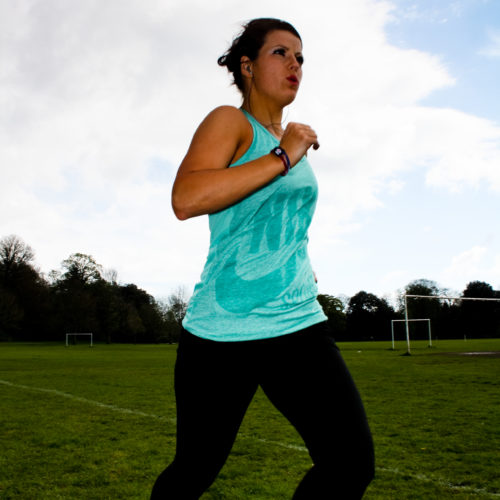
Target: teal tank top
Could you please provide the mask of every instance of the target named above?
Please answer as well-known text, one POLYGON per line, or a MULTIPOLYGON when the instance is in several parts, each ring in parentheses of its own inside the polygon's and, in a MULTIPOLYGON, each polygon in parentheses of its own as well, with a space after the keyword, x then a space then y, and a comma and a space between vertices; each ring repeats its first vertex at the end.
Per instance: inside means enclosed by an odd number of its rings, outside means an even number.
MULTIPOLYGON (((317 197, 317 181, 307 160, 304 156, 297 165, 285 176, 278 176, 267 185, 233 205, 209 216, 210 246, 205 266, 200 281, 196 285, 183 322, 184 328, 196 336, 217 341, 242 341, 269 338, 291 333, 327 319, 317 299, 317 288, 307 252, 308 230, 315 208, 317 197)), ((249 114, 243 111, 253 128, 253 140, 249 149, 231 168, 268 154, 280 142, 249 114)))

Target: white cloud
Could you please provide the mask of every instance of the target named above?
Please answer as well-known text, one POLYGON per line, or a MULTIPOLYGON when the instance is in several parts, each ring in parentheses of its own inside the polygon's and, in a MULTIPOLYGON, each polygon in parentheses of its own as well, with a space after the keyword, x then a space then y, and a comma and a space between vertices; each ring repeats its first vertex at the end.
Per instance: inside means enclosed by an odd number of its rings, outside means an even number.
POLYGON ((491 250, 483 246, 477 245, 456 255, 451 259, 451 263, 444 271, 441 280, 455 288, 459 288, 463 289, 467 283, 478 280, 486 282, 490 284, 495 288, 500 284, 500 255, 494 255, 491 250))
POLYGON ((489 43, 479 51, 479 54, 491 58, 500 58, 500 30, 489 30, 488 35, 489 43))
POLYGON ((487 248, 480 246, 475 246, 470 249, 461 253, 457 256, 453 257, 451 265, 448 269, 451 272, 457 272, 461 268, 465 268, 468 270, 477 270, 479 265, 482 261, 487 252, 487 248))
POLYGON ((381 277, 380 282, 380 290, 395 290, 402 287, 405 284, 410 282, 413 278, 413 276, 409 274, 408 270, 399 269, 388 272, 381 277))
POLYGON ((499 254, 495 257, 493 266, 491 270, 495 281, 492 283, 494 287, 496 290, 500 290, 500 254, 499 254))
POLYGON ((456 192, 465 186, 477 187, 482 183, 493 191, 500 192, 500 128, 487 120, 471 116, 456 110, 446 109, 420 109, 418 118, 420 134, 418 143, 421 148, 421 153, 416 157, 428 166, 427 181, 432 185, 441 186, 456 192))
MULTIPOLYGON (((457 0, 451 1, 429 2, 423 1, 410 3, 403 0, 401 1, 395 0, 399 7, 398 15, 407 20, 424 22, 438 24, 444 24, 448 22, 449 18, 460 18, 465 16, 470 8, 477 6, 478 0, 457 0)), ((483 3, 487 3, 491 0, 483 0, 483 3)))
POLYGON ((393 19, 391 3, 367 0, 315 1, 305 9, 303 2, 221 0, 217 2, 144 0, 68 3, 51 0, 22 0, 0 4, 0 30, 3 34, 0 57, 0 163, 2 170, 0 235, 16 233, 35 248, 44 271, 56 266, 72 251, 87 251, 106 267, 116 267, 124 280, 151 284, 151 291, 161 295, 161 289, 198 278, 207 247, 207 220, 178 223, 171 214, 169 195, 175 169, 186 149, 197 124, 210 109, 220 104, 239 104, 238 94, 229 88, 229 77, 216 63, 243 20, 262 15, 286 16, 302 33, 306 60, 303 88, 287 119, 309 122, 319 133, 322 149, 309 155, 319 178, 321 192, 311 249, 317 255, 328 255, 347 233, 357 229, 352 215, 381 207, 380 195, 400 188, 405 171, 419 167, 427 174, 428 183, 452 190, 483 183, 495 190, 500 190, 499 166, 500 130, 495 124, 454 110, 424 108, 418 102, 433 92, 455 83, 440 58, 414 50, 403 50, 389 45, 383 29, 393 19), (160 162, 169 171, 161 183, 148 180, 152 160, 160 162))

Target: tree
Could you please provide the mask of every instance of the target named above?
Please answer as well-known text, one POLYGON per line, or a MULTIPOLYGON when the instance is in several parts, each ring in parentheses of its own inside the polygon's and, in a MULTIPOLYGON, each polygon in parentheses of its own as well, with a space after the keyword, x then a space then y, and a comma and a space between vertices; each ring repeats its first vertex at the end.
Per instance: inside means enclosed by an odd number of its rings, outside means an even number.
POLYGON ((20 335, 18 334, 22 329, 24 313, 17 300, 14 294, 11 293, 2 287, 0 287, 0 340, 12 340, 20 335))
MULTIPOLYGON (((434 296, 442 294, 442 290, 436 282, 426 279, 418 279, 409 283, 404 289, 399 291, 398 298, 398 310, 403 313, 404 311, 405 304, 404 295, 411 295, 434 296)), ((412 303, 424 304, 430 302, 428 299, 415 299, 411 299, 412 303)))
POLYGON ((62 262, 62 266, 65 271, 62 276, 62 280, 74 282, 77 282, 84 285, 89 284, 101 279, 102 266, 96 263, 96 262, 92 256, 80 253, 74 253, 67 259, 62 262))
MULTIPOLYGON (((478 301, 464 300, 459 305, 459 312, 462 335, 468 338, 496 337, 500 336, 500 302, 492 301, 478 301)), ((480 281, 469 282, 461 295, 464 297, 475 298, 500 298, 500 294, 493 289, 490 284, 480 281)))
POLYGON ((120 291, 118 285, 103 280, 99 280, 87 286, 88 292, 93 296, 95 303, 94 309, 97 320, 96 340, 103 340, 108 344, 113 341, 124 340, 120 338, 122 330, 120 322, 121 315, 121 311, 126 307, 120 295, 120 291))
POLYGON ((158 304, 161 311, 165 326, 165 334, 164 341, 171 343, 177 342, 179 338, 182 327, 182 322, 187 311, 188 301, 186 290, 182 287, 178 287, 174 292, 170 294, 167 300, 161 301, 158 304))
POLYGON ((11 271, 20 266, 32 266, 35 256, 32 248, 23 242, 22 239, 13 234, 2 238, 0 241, 0 269, 4 277, 8 276, 11 271))
POLYGON ((169 295, 168 300, 169 307, 177 323, 181 325, 187 310, 188 300, 186 291, 184 287, 178 287, 174 292, 169 295))
POLYGON ((61 263, 63 273, 51 272, 50 274, 52 281, 52 292, 55 303, 55 327, 54 336, 59 336, 66 332, 93 332, 95 340, 100 340, 101 332, 98 308, 102 300, 98 299, 97 289, 91 287, 103 281, 100 274, 102 267, 96 262, 92 256, 80 253, 73 253, 61 263))
POLYGON ((122 321, 121 326, 122 334, 130 341, 132 338, 134 342, 158 342, 165 336, 162 313, 157 303, 151 295, 133 284, 130 284, 119 287, 120 295, 124 304, 126 305, 122 313, 122 321))
POLYGON ((347 331, 350 339, 355 340, 365 340, 369 339, 382 340, 389 338, 390 332, 390 322, 395 316, 395 312, 385 299, 382 299, 373 294, 364 291, 360 291, 349 300, 347 311, 347 331))
POLYGON ((112 269, 104 270, 90 254, 74 253, 61 263, 61 270, 51 271, 47 281, 34 266, 34 251, 17 236, 12 235, 0 239, 0 340, 61 340, 65 332, 93 332, 95 341, 118 342, 144 342, 177 341, 187 306, 186 291, 181 287, 170 295, 165 308, 150 295, 133 284, 119 285, 116 271, 112 269))
POLYGON ((11 235, 0 239, 0 284, 9 288, 15 287, 19 280, 23 278, 28 273, 33 275, 38 273, 34 266, 34 253, 31 247, 23 242, 20 238, 14 235, 11 235))
POLYGON ((15 235, 11 235, 0 239, 0 337, 9 339, 24 340, 33 340, 41 337, 48 328, 48 318, 44 311, 49 307, 49 287, 34 265, 34 253, 31 247, 23 242, 20 238, 15 235))
MULTIPOLYGON (((430 319, 434 336, 444 337, 453 335, 453 329, 449 312, 452 304, 435 299, 417 298, 407 298, 408 316, 409 319, 430 319)), ((440 287, 436 282, 426 279, 419 279, 411 282, 399 293, 398 300, 398 311, 403 315, 405 311, 405 295, 436 296, 443 295, 447 295, 448 291, 440 287)), ((417 322, 411 325, 412 338, 423 339, 428 338, 427 324, 424 322, 417 322)))
POLYGON ((114 285, 118 284, 118 273, 115 269, 109 268, 110 269, 105 269, 103 273, 102 274, 103 279, 108 282, 114 285))
POLYGON ((492 286, 487 283, 480 281, 473 281, 468 283, 462 294, 463 297, 489 298, 495 298, 496 293, 492 286))
POLYGON ((336 340, 345 340, 346 336, 346 316, 344 310, 344 305, 341 299, 330 295, 320 294, 317 298, 324 312, 328 319, 329 324, 336 340))

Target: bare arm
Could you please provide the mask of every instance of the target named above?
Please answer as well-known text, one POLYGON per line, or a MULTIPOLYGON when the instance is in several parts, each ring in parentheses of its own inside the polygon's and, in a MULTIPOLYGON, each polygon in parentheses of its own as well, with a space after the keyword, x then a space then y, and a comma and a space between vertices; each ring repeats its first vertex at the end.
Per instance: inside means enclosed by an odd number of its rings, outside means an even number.
POLYGON ((229 206, 245 197, 266 184, 279 174, 283 167, 281 160, 270 155, 258 159, 235 168, 228 168, 239 148, 248 136, 251 142, 248 130, 249 125, 241 111, 234 108, 218 108, 208 115, 196 131, 189 149, 179 168, 172 192, 172 203, 175 214, 181 220, 200 215, 215 212, 229 206))
MULTIPOLYGON (((208 115, 197 130, 187 153, 179 168, 172 192, 172 203, 175 214, 181 220, 200 215, 219 211, 239 201, 268 183, 283 171, 283 165, 281 159, 269 153, 257 159, 233 168, 227 168, 235 159, 237 152, 248 147, 251 140, 248 130, 248 123, 241 111, 230 107, 218 108, 208 115)), ((288 131, 291 125, 308 129, 309 127, 296 124, 290 124, 284 134, 281 143, 290 156, 292 166, 296 164, 311 145, 318 143, 316 137, 309 134, 306 140, 302 137, 299 141, 297 131, 288 131)))

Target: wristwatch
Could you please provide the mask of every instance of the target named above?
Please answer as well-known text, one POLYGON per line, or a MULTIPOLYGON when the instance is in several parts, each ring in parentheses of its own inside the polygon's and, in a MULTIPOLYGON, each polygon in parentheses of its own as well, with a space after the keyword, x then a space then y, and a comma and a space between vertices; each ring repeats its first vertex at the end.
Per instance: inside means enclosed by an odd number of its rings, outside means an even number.
POLYGON ((271 154, 272 153, 279 157, 282 161, 284 165, 284 169, 282 173, 280 175, 284 176, 287 175, 290 170, 291 167, 289 158, 287 154, 283 148, 279 146, 277 146, 271 150, 271 154))

